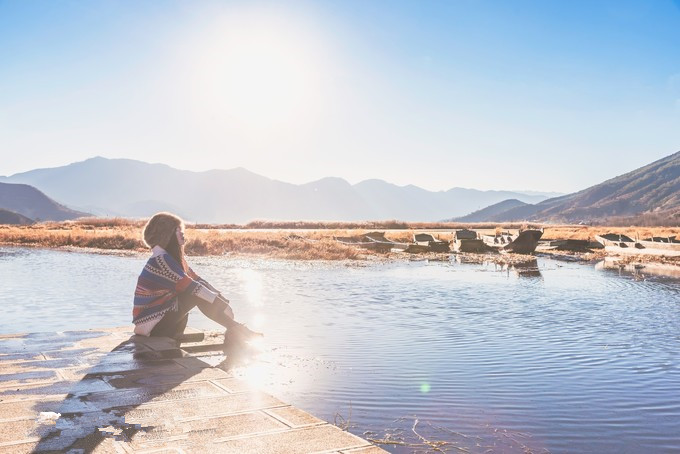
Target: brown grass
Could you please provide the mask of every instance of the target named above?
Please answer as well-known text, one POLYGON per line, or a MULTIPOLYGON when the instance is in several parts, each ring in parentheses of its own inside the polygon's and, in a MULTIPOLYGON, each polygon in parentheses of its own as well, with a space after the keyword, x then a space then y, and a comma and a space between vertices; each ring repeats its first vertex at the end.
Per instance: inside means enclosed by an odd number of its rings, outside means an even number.
POLYGON ((546 226, 542 238, 547 240, 566 239, 595 240, 595 236, 608 233, 624 234, 634 239, 638 238, 643 239, 653 236, 662 236, 664 237, 680 235, 680 227, 646 227, 635 226, 621 227, 599 226, 564 225, 562 226, 546 226))
MULTIPOLYGON (((257 227, 246 231, 246 226, 230 229, 219 226, 201 225, 208 228, 198 228, 194 225, 188 225, 186 251, 188 255, 213 255, 236 254, 257 255, 298 260, 327 260, 360 259, 380 254, 337 243, 333 238, 337 236, 356 236, 372 230, 386 231, 386 238, 399 242, 411 242, 415 232, 432 229, 441 229, 446 231, 433 233, 435 237, 444 240, 451 240, 453 230, 464 227, 490 230, 501 229, 505 230, 520 228, 521 224, 504 224, 499 226, 490 223, 474 224, 446 223, 447 224, 379 222, 353 223, 267 223, 258 220, 257 227), (307 230, 296 233, 295 228, 307 230)), ((119 218, 107 219, 91 218, 74 221, 41 223, 28 226, 0 225, 0 244, 21 245, 44 247, 81 247, 105 250, 122 250, 145 251, 146 247, 141 240, 141 230, 145 221, 119 218)), ((543 239, 594 239, 595 235, 609 232, 625 234, 634 238, 646 238, 650 236, 680 236, 680 227, 615 227, 568 225, 546 225, 543 239)))
POLYGON ((60 224, 73 224, 85 227, 99 228, 114 227, 143 227, 147 220, 136 220, 118 217, 110 218, 106 218, 84 217, 85 218, 80 218, 73 221, 68 221, 60 224))
MULTIPOLYGON (((186 233, 187 241, 185 248, 187 255, 221 255, 233 253, 253 255, 259 255, 300 260, 322 259, 327 260, 358 259, 364 251, 335 242, 332 236, 344 236, 352 233, 345 231, 327 231, 323 234, 311 233, 303 238, 285 231, 273 232, 242 231, 224 232, 225 231, 188 229, 186 233)), ((124 250, 143 251, 147 249, 141 239, 141 225, 136 224, 98 227, 88 224, 66 222, 37 224, 29 226, 14 226, 0 225, 0 244, 32 246, 56 248, 63 247, 80 247, 107 250, 124 250)))
POLYGON ((0 243, 4 244, 37 246, 46 247, 61 247, 70 246, 102 249, 131 250, 141 250, 145 249, 140 237, 138 228, 127 226, 96 229, 91 226, 84 226, 73 223, 45 223, 28 226, 0 226, 0 243))
POLYGON ((334 230, 379 229, 383 230, 390 229, 404 229, 408 228, 408 224, 404 222, 394 220, 382 221, 351 222, 335 221, 267 221, 257 220, 248 223, 242 228, 251 229, 327 229, 334 230))
MULTIPOLYGON (((241 231, 227 232, 212 230, 205 231, 197 230, 188 230, 185 248, 187 255, 222 255, 232 253, 254 255, 261 255, 298 260, 311 260, 315 259, 332 260, 355 259, 360 258, 361 252, 354 248, 338 243, 331 237, 315 234, 306 235, 304 238, 286 231, 274 232, 253 232, 241 231)), ((346 232, 337 232, 341 235, 346 232)))
MULTIPOLYGON (((244 225, 228 224, 199 224, 187 225, 188 228, 207 229, 231 229, 272 230, 276 229, 291 230, 303 229, 308 230, 411 230, 415 229, 422 230, 472 228, 493 228, 498 224, 492 223, 481 223, 469 224, 453 222, 406 222, 395 220, 371 221, 358 222, 336 221, 253 221, 244 225)), ((523 223, 507 223, 502 225, 504 229, 515 229, 521 227, 523 223)))

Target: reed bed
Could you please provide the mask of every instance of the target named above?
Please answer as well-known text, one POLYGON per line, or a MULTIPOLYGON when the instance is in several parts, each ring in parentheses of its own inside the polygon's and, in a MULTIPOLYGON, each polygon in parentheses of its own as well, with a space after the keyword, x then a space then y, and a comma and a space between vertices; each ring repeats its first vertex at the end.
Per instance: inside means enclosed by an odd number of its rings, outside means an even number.
MULTIPOLYGON (((185 250, 188 255, 217 255, 234 254, 261 255, 298 260, 335 260, 360 259, 365 252, 335 241, 333 236, 345 236, 353 233, 346 231, 328 231, 323 234, 312 233, 303 237, 285 231, 269 232, 254 232, 187 229, 185 250)), ((147 249, 141 238, 141 225, 121 225, 113 227, 96 227, 74 223, 47 223, 28 226, 0 226, 0 244, 55 248, 66 247, 76 247, 112 250, 144 251, 147 249)))
MULTIPOLYGON (((185 250, 188 255, 217 255, 234 254, 257 255, 296 260, 358 260, 373 256, 390 256, 385 254, 360 249, 337 242, 334 237, 358 236, 374 230, 384 231, 387 239, 402 243, 412 242, 414 233, 430 230, 437 239, 451 241, 455 229, 468 228, 490 230, 508 230, 538 226, 534 225, 477 223, 473 224, 447 223, 399 223, 395 221, 356 223, 313 223, 305 222, 273 223, 259 222, 228 228, 223 225, 187 225, 185 250)), ((141 234, 145 221, 120 218, 86 218, 73 221, 40 223, 27 226, 0 225, 0 244, 57 248, 62 247, 77 247, 112 250, 145 251, 146 247, 142 241, 141 234)), ((594 239, 596 234, 619 233, 641 239, 653 236, 680 236, 680 227, 617 227, 566 225, 545 225, 543 239, 594 239)))
MULTIPOLYGON (((392 220, 386 221, 365 221, 359 222, 337 221, 253 221, 243 225, 235 224, 188 224, 186 228, 228 230, 232 229, 261 230, 383 230, 453 230, 463 228, 493 229, 500 224, 493 223, 473 223, 447 222, 408 222, 392 220)), ((526 223, 504 223, 499 225, 505 229, 517 229, 528 224, 526 223)))
POLYGON ((595 236, 607 233, 623 234, 635 239, 642 239, 649 238, 653 236, 667 237, 680 235, 680 227, 660 227, 638 226, 619 227, 601 226, 564 225, 560 226, 545 226, 544 232, 542 239, 550 240, 565 239, 588 240, 595 240, 595 236))
POLYGON ((60 247, 80 247, 110 250, 141 250, 145 248, 140 238, 139 229, 129 226, 125 226, 106 228, 94 228, 90 226, 83 226, 73 223, 46 223, 27 226, 0 226, 0 244, 21 245, 55 248, 60 247))
MULTIPOLYGON (((359 259, 362 252, 352 247, 336 242, 332 236, 314 235, 306 235, 302 237, 285 231, 269 232, 248 232, 240 231, 228 232, 213 230, 204 231, 188 229, 186 233, 187 241, 185 248, 187 255, 222 255, 235 253, 237 254, 260 255, 297 260, 334 260, 359 259)), ((336 232, 340 236, 345 232, 336 232)))

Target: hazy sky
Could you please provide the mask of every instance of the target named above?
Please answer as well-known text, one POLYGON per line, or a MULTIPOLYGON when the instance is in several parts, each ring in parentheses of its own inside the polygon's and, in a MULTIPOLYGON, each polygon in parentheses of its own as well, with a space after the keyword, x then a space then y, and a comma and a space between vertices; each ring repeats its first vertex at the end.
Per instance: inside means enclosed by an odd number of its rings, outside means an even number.
POLYGON ((132 158, 192 170, 241 167, 278 180, 302 184, 325 176, 340 176, 354 183, 370 177, 437 190, 458 186, 485 189, 526 189, 569 192, 582 189, 680 150, 680 0, 488 1, 249 1, 0 1, 0 175, 65 164, 95 156, 132 158))

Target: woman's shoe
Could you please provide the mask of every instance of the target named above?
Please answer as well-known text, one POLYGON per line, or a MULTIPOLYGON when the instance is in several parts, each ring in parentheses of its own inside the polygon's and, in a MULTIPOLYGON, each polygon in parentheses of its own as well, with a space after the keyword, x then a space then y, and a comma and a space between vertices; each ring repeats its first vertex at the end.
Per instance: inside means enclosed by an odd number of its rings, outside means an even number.
POLYGON ((234 325, 227 330, 227 333, 230 333, 230 337, 233 336, 239 339, 245 341, 250 340, 257 338, 263 337, 263 333, 257 332, 250 329, 244 324, 239 323, 234 325))
POLYGON ((256 332, 250 329, 244 324, 237 323, 227 329, 225 333, 224 342, 225 345, 243 343, 254 339, 263 337, 263 333, 256 332))

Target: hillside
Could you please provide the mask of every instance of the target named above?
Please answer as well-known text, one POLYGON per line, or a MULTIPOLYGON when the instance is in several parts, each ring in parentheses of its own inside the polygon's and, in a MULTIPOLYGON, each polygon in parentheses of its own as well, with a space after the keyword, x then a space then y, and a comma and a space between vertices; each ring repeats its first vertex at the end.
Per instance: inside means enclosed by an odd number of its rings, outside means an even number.
POLYGON ((305 184, 297 185, 270 179, 241 168, 195 172, 176 169, 163 164, 152 164, 126 159, 109 159, 98 157, 56 168, 34 170, 0 179, 7 182, 30 184, 73 207, 100 215, 138 217, 148 216, 160 210, 172 211, 191 221, 213 223, 243 223, 258 219, 277 220, 344 220, 348 221, 397 219, 405 221, 436 221, 446 217, 462 215, 500 201, 513 198, 528 203, 536 203, 547 197, 539 195, 530 195, 509 191, 480 191, 472 189, 454 188, 447 191, 430 191, 411 185, 399 186, 380 180, 368 180, 352 185, 343 179, 330 177, 305 184))
POLYGON ((508 199, 469 214, 465 216, 451 219, 447 221, 466 222, 483 222, 491 218, 507 211, 511 209, 528 206, 533 206, 516 199, 508 199))
POLYGON ((24 184, 16 184, 0 183, 0 208, 19 214, 36 221, 60 221, 72 219, 88 215, 87 213, 79 212, 68 208, 56 202, 34 187, 24 184))
POLYGON ((34 221, 18 213, 3 209, 0 209, 0 224, 25 225, 33 224, 34 221))
POLYGON ((534 205, 521 206, 487 217, 486 221, 506 221, 529 220, 561 222, 576 222, 584 220, 600 220, 613 217, 634 216, 646 213, 662 212, 669 213, 680 213, 680 151, 631 172, 616 177, 599 184, 575 193, 545 200, 534 205))

